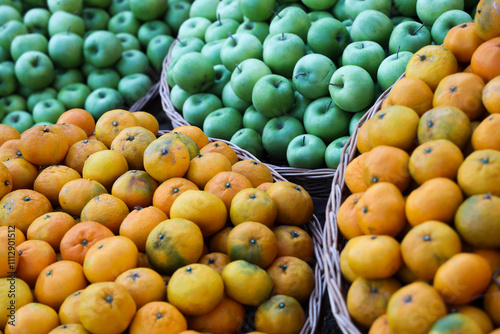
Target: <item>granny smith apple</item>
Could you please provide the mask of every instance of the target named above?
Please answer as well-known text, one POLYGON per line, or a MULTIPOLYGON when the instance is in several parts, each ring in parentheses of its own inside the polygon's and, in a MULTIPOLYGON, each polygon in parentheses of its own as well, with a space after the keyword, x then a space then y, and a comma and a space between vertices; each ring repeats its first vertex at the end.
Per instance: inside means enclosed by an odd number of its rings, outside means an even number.
POLYGON ((16 110, 28 110, 27 107, 27 103, 25 98, 20 95, 16 94, 10 94, 10 95, 0 98, 0 114, 3 115, 2 117, 6 114, 16 110))
POLYGON ((398 51, 408 51, 413 53, 417 51, 423 47, 431 44, 431 35, 428 29, 421 23, 414 21, 410 21, 401 23, 394 28, 391 34, 389 41, 389 47, 388 49, 390 54, 394 54, 398 51))
POLYGON ((174 41, 174 37, 167 35, 158 35, 153 38, 147 45, 146 54, 149 61, 154 70, 161 72, 164 59, 166 57, 171 46, 174 41))
POLYGON ((311 21, 307 13, 303 10, 297 7, 290 6, 285 8, 274 16, 274 17, 271 21, 269 28, 269 34, 274 35, 284 33, 292 33, 298 36, 305 42, 307 42, 307 34, 309 29, 311 25, 311 21))
POLYGON ((58 119, 66 109, 63 103, 56 99, 50 99, 44 100, 38 102, 34 107, 32 113, 33 119, 35 123, 42 122, 47 122, 56 123, 58 119))
POLYGON ((244 20, 239 26, 236 32, 237 34, 245 32, 253 35, 258 38, 261 43, 263 43, 266 37, 268 36, 269 32, 269 23, 265 22, 259 22, 251 21, 247 19, 244 19, 244 20))
POLYGON ((326 148, 325 153, 325 163, 328 168, 337 169, 341 159, 342 153, 347 142, 351 138, 348 136, 344 136, 339 138, 338 138, 330 143, 326 148))
POLYGON ((45 35, 43 36, 48 36, 48 24, 51 14, 47 9, 43 8, 33 8, 24 13, 23 21, 26 27, 28 32, 33 33, 39 33, 45 35))
POLYGON ((174 34, 177 34, 179 28, 183 22, 189 18, 189 14, 191 3, 188 1, 177 1, 168 3, 168 8, 165 15, 164 20, 169 26, 172 30, 174 34))
POLYGON ((460 10, 449 10, 438 17, 432 26, 431 30, 431 34, 433 42, 438 45, 443 44, 444 39, 449 30, 454 27, 462 23, 469 22, 473 22, 472 18, 467 12, 460 10))
POLYGON ((332 76, 329 85, 329 89, 330 95, 334 103, 340 108, 349 112, 357 112, 365 108, 371 103, 374 96, 375 85, 369 73, 364 69, 355 65, 346 65, 339 68, 332 76))
POLYGON ((45 0, 25 0, 24 3, 20 0, 0 0, 0 4, 8 5, 14 8, 21 13, 24 9, 35 5, 44 4, 45 0))
POLYGON ((294 102, 292 106, 292 108, 287 114, 287 116, 291 116, 303 122, 304 115, 307 108, 312 101, 312 100, 309 99, 305 97, 296 90, 294 92, 294 102))
POLYGON ((192 2, 189 13, 190 17, 204 17, 208 19, 213 22, 217 19, 217 8, 221 0, 196 0, 192 2))
POLYGON ((302 122, 291 116, 282 116, 280 117, 271 118, 265 126, 262 133, 262 140, 265 151, 274 159, 285 161, 287 153, 287 148, 292 139, 305 133, 305 131, 302 122))
POLYGON ((223 104, 224 107, 230 107, 238 110, 242 115, 246 109, 251 105, 251 102, 250 102, 243 100, 236 95, 233 90, 230 82, 227 82, 222 91, 221 97, 223 104))
POLYGON ((78 108, 84 108, 86 98, 90 95, 91 91, 89 87, 82 83, 73 83, 65 86, 60 89, 57 95, 57 99, 65 105, 67 109, 78 108))
POLYGON ((116 90, 111 88, 103 87, 104 88, 99 88, 91 92, 85 100, 84 109, 91 113, 95 120, 96 120, 106 112, 115 109, 124 108, 125 104, 122 95, 116 90))
POLYGON ((332 18, 323 18, 313 23, 308 32, 307 41, 312 51, 326 56, 335 61, 349 43, 350 39, 349 33, 346 27, 339 20, 332 18))
POLYGON ((350 122, 352 114, 341 109, 334 103, 330 97, 322 97, 311 102, 306 109, 303 120, 305 131, 310 134, 317 136, 323 140, 325 144, 328 144, 339 137, 348 135, 350 122))
POLYGON ((32 112, 33 109, 36 104, 40 101, 48 99, 56 99, 57 97, 57 91, 52 87, 48 87, 41 90, 38 90, 31 93, 27 99, 27 103, 28 111, 32 112))
POLYGON ((77 83, 84 83, 85 79, 83 74, 80 70, 76 68, 70 69, 56 68, 54 72, 54 80, 52 86, 58 91, 68 84, 77 83))
POLYGON ((173 78, 176 84, 188 92, 193 93, 203 92, 209 88, 214 82, 215 74, 213 66, 210 60, 205 56, 198 52, 191 52, 181 56, 178 60, 173 69, 173 78))
POLYGON ((259 39, 252 34, 244 33, 238 33, 231 35, 225 40, 220 50, 220 57, 223 65, 231 72, 235 69, 236 63, 240 64, 243 60, 251 58, 262 59, 263 51, 263 46, 259 39))
POLYGON ((222 64, 222 60, 220 58, 220 50, 225 41, 225 39, 220 39, 222 40, 218 40, 204 44, 200 52, 211 60, 212 64, 215 65, 222 64))
POLYGON ((49 36, 52 36, 58 33, 63 32, 71 32, 83 37, 85 30, 85 25, 84 21, 80 16, 70 13, 63 11, 57 11, 52 14, 48 22, 48 28, 47 26, 49 36))
POLYGON ((229 33, 235 34, 237 29, 239 25, 238 21, 231 19, 222 19, 220 18, 215 21, 206 29, 204 39, 206 43, 209 43, 218 40, 224 39, 224 40, 228 37, 229 33))
POLYGON ((302 0, 302 1, 309 9, 318 11, 325 10, 332 8, 336 2, 336 0, 302 0))
POLYGON ((246 128, 250 128, 256 131, 260 134, 262 134, 262 132, 265 126, 269 120, 269 118, 264 116, 256 110, 254 106, 250 105, 245 111, 243 115, 243 127, 246 128))
POLYGON ((191 94, 183 90, 179 87, 179 86, 175 85, 170 89, 170 92, 169 96, 172 103, 172 104, 177 111, 182 112, 185 101, 191 94))
POLYGON ((13 20, 7 22, 0 26, 0 46, 10 53, 11 45, 13 39, 17 36, 22 35, 27 33, 27 29, 23 22, 13 20))
POLYGON ((286 78, 282 76, 274 74, 269 74, 259 79, 255 84, 252 93, 252 102, 256 110, 263 114, 265 116, 269 118, 280 116, 285 114, 291 110, 294 100, 294 91, 291 82, 286 78))
POLYGON ((87 30, 103 30, 107 29, 108 23, 110 19, 110 16, 107 11, 101 8, 84 8, 82 12, 82 17, 84 21, 86 31, 87 30))
POLYGON ((223 108, 222 100, 217 96, 213 94, 205 93, 197 93, 199 94, 194 94, 188 97, 183 104, 182 109, 182 113, 185 120, 191 124, 201 128, 206 117, 213 111, 223 108))
POLYGON ((402 51, 391 55, 385 58, 380 65, 377 72, 377 81, 380 86, 381 90, 384 91, 394 84, 405 71, 408 63, 410 59, 413 55, 413 53, 406 51, 402 51))
POLYGON ((230 142, 245 150, 255 156, 256 158, 261 159, 263 155, 264 150, 261 136, 258 132, 251 128, 243 128, 239 130, 230 138, 230 142))
POLYGON ((308 54, 299 59, 295 65, 292 78, 295 89, 302 95, 309 99, 316 99, 320 97, 328 95, 328 85, 327 85, 336 69, 335 65, 331 59, 321 54, 308 54))
POLYGON ((274 10, 276 6, 276 0, 240 0, 239 2, 241 10, 243 14, 247 18, 252 21, 266 21, 272 16, 272 12, 270 10, 274 10))
POLYGON ((353 22, 350 30, 350 34, 352 41, 373 41, 379 44, 383 47, 387 47, 391 33, 394 27, 390 18, 380 11, 374 10, 365 10, 356 17, 353 22))
POLYGON ((140 22, 134 15, 131 11, 124 11, 118 13, 110 18, 107 26, 107 30, 116 34, 121 33, 128 33, 133 35, 137 35, 140 26, 140 22))
POLYGON ((53 13, 57 11, 65 11, 73 14, 77 14, 77 15, 81 14, 83 6, 83 0, 47 0, 46 2, 49 10, 53 13))
POLYGON ((20 12, 11 6, 5 5, 0 5, 0 25, 2 25, 7 22, 13 20, 15 20, 21 22, 23 21, 20 12))
POLYGON ((416 6, 417 0, 393 0, 393 4, 399 14, 399 15, 409 17, 416 17, 417 15, 416 6))
POLYGON ((135 50, 141 50, 141 46, 139 41, 136 36, 133 35, 128 33, 122 32, 124 33, 120 33, 116 34, 116 36, 119 40, 122 45, 123 51, 134 49, 135 50))
POLYGON ((112 1, 113 0, 84 0, 84 6, 87 7, 94 7, 107 8, 111 5, 112 1))
POLYGON ((113 88, 116 89, 121 78, 119 74, 115 69, 109 68, 97 68, 89 73, 87 77, 87 83, 88 87, 92 90, 103 87, 113 88))
POLYGON ((54 76, 54 66, 50 58, 44 53, 37 51, 29 51, 22 54, 15 63, 15 71, 16 77, 21 84, 32 89, 39 89, 47 87, 52 83, 54 76))
POLYGON ((345 19, 347 20, 342 21, 342 23, 346 28, 349 32, 349 34, 351 34, 351 30, 353 22, 353 20, 349 19, 345 19))
POLYGON ((280 34, 274 35, 265 40, 263 47, 263 60, 269 67, 273 73, 281 75, 290 78, 292 77, 295 65, 302 57, 306 55, 306 49, 303 40, 297 35, 290 33, 282 33, 280 34))
POLYGON ((6 124, 11 126, 15 128, 19 133, 21 133, 30 128, 34 125, 34 123, 32 115, 26 111, 17 110, 10 113, 5 116, 2 121, 2 124, 6 124))
POLYGON ((393 16, 392 18, 391 16, 391 21, 393 24, 393 26, 396 26, 400 24, 401 23, 409 21, 415 21, 412 17, 400 16, 393 16))
POLYGON ((196 37, 202 40, 204 39, 206 30, 210 26, 212 22, 206 18, 202 17, 190 17, 182 23, 179 29, 177 37, 180 39, 183 39, 187 37, 196 37))
POLYGON ((139 28, 137 35, 139 41, 143 47, 147 47, 148 43, 156 36, 161 35, 171 35, 172 33, 171 29, 165 22, 158 20, 144 22, 139 28))
POLYGON ((231 77, 231 73, 224 65, 220 64, 214 66, 214 70, 215 74, 214 84, 207 90, 207 93, 210 93, 215 95, 221 97, 225 86, 230 81, 231 77))
POLYGON ((83 49, 85 60, 86 61, 98 67, 102 68, 112 66, 120 58, 123 51, 122 44, 116 35, 111 32, 102 30, 91 33, 84 41, 84 47, 83 49))
POLYGON ((190 52, 200 52, 205 44, 200 38, 194 37, 186 37, 182 39, 178 39, 176 43, 172 47, 170 56, 172 61, 179 59, 179 57, 190 52))
POLYGON ((145 21, 149 21, 157 19, 163 16, 166 12, 168 3, 164 0, 129 0, 129 6, 135 17, 136 17, 140 20, 145 21))
POLYGON ((83 62, 83 39, 79 35, 69 32, 61 32, 53 35, 50 39, 48 45, 48 52, 50 57, 56 66, 67 69, 70 68, 74 68, 80 66, 83 62))
POLYGON ((166 76, 167 82, 170 87, 172 87, 176 84, 174 80, 173 75, 174 71, 173 70, 178 60, 179 59, 172 59, 170 63, 169 63, 167 67, 166 76))
POLYGON ((332 13, 335 19, 342 21, 346 20, 348 17, 345 10, 345 0, 338 0, 335 4, 332 9, 332 13))
POLYGON ((217 17, 223 19, 227 18, 235 20, 239 22, 243 22, 243 14, 240 7, 239 0, 221 0, 218 5, 216 11, 217 17))
POLYGON ((439 16, 447 11, 455 9, 462 10, 464 9, 464 0, 417 0, 416 5, 416 12, 418 17, 420 21, 431 27, 439 16))
POLYGON ((317 10, 319 11, 312 11, 307 13, 311 23, 312 23, 322 18, 334 18, 333 14, 330 12, 322 10, 317 10))
POLYGON ((218 138, 228 140, 240 129, 242 128, 242 114, 237 110, 233 108, 229 107, 224 107, 211 112, 205 119, 203 125, 203 130, 208 137, 218 138))
POLYGON ((354 42, 349 44, 344 51, 342 55, 342 65, 356 65, 361 67, 365 69, 370 75, 375 82, 376 80, 378 68, 383 60, 386 58, 385 50, 378 43, 371 41, 363 41, 359 42, 354 42))
POLYGON ((129 1, 130 0, 112 0, 111 3, 107 8, 108 11, 111 16, 114 15, 119 12, 123 11, 130 10, 129 1))
MULTIPOLYGON (((354 113, 354 114, 351 119, 349 125, 349 135, 352 135, 357 128, 360 120, 366 113, 366 111, 369 109, 366 109, 359 112, 354 113)), ((363 124, 359 124, 360 126, 363 124)))
POLYGON ((14 63, 9 61, 4 62, 0 63, 0 96, 4 96, 9 95, 15 92, 18 86, 18 82, 16 78, 15 72, 15 68, 14 63))
POLYGON ((118 90, 121 94, 126 102, 131 105, 144 96, 149 90, 153 85, 151 79, 146 75, 142 73, 134 73, 125 76, 121 78, 118 84, 118 90))
POLYGON ((12 58, 15 62, 24 52, 31 51, 39 51, 46 54, 48 53, 48 42, 47 38, 43 35, 38 33, 30 33, 16 36, 12 41, 10 50, 12 58))
POLYGON ((251 102, 252 100, 252 91, 255 84, 258 80, 264 76, 272 73, 271 69, 262 61, 254 58, 250 58, 245 60, 236 66, 236 69, 232 73, 230 81, 234 92, 237 96, 246 101, 251 102))
POLYGON ((141 73, 146 74, 150 72, 149 62, 148 58, 144 52, 137 50, 128 50, 123 52, 121 57, 116 64, 116 68, 119 73, 122 77, 132 74, 137 73, 141 73))
POLYGON ((361 13, 366 10, 370 10, 370 9, 379 11, 383 13, 389 18, 391 11, 392 0, 345 0, 345 10, 346 14, 350 16, 354 19, 361 13))
POLYGON ((300 168, 317 169, 325 166, 325 158, 326 144, 318 137, 311 134, 304 134, 296 137, 291 140, 287 148, 286 155, 288 163, 291 167, 300 168))

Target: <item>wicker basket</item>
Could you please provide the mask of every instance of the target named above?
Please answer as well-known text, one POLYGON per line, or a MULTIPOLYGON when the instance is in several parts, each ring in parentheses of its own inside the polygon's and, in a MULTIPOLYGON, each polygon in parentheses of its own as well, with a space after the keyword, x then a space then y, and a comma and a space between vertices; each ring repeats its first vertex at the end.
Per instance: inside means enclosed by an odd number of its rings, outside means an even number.
MULTIPOLYGON (((295 168, 287 166, 280 166, 266 162, 266 164, 274 169, 280 174, 285 177, 290 181, 301 185, 313 196, 315 196, 327 198, 330 193, 330 186, 336 171, 330 168, 310 169, 295 168)), ((167 68, 171 60, 171 51, 173 47, 177 42, 177 40, 173 42, 173 43, 167 55, 164 60, 162 73, 159 84, 159 93, 161 97, 161 101, 162 107, 167 116, 171 121, 174 128, 183 125, 190 125, 174 107, 170 100, 170 90, 166 78, 167 68)))

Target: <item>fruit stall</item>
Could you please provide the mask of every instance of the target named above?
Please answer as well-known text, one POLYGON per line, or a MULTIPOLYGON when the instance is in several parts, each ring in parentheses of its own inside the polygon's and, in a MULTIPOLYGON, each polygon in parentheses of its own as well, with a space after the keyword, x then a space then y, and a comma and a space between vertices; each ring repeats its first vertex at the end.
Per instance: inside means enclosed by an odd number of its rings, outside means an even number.
POLYGON ((500 117, 500 12, 495 0, 0 0, 0 333, 65 333, 362 334, 500 334, 500 117))

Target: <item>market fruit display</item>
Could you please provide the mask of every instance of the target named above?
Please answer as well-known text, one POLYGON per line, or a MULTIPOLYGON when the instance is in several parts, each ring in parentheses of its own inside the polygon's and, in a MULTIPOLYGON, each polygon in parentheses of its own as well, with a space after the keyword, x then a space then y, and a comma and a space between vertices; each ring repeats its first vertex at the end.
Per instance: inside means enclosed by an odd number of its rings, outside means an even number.
MULTIPOLYGON (((449 332, 496 333, 499 327, 500 245, 500 230, 497 212, 500 208, 498 181, 500 152, 498 129, 498 110, 495 102, 500 97, 498 69, 498 57, 499 38, 495 29, 480 21, 456 24, 444 37, 444 45, 427 45, 416 51, 406 66, 406 75, 396 82, 378 110, 363 123, 356 134, 357 155, 349 162, 345 171, 345 184, 350 193, 336 213, 336 225, 347 242, 340 255, 340 267, 343 277, 349 284, 346 301, 350 316, 358 327, 371 333, 407 333, 410 326, 413 333, 445 333, 449 332)), ((492 2, 480 1, 477 6, 484 15, 496 15, 492 2)))
POLYGON ((18 328, 31 332, 56 333, 60 330, 73 329, 83 333, 180 333, 189 329, 191 333, 214 332, 234 333, 251 328, 268 333, 279 333, 283 327, 275 325, 286 320, 286 333, 300 333, 305 323, 307 302, 315 287, 314 241, 306 225, 313 219, 314 205, 311 197, 302 186, 275 178, 271 169, 260 161, 241 158, 227 142, 209 139, 197 126, 184 126, 160 134, 158 121, 150 114, 117 109, 106 111, 96 123, 90 113, 82 109, 71 109, 60 116, 56 124, 34 126, 21 133, 9 125, 0 124, 0 241, 1 245, 0 288, 2 292, 0 330, 5 333, 15 333, 18 328), (7 293, 14 286, 14 296, 7 293))

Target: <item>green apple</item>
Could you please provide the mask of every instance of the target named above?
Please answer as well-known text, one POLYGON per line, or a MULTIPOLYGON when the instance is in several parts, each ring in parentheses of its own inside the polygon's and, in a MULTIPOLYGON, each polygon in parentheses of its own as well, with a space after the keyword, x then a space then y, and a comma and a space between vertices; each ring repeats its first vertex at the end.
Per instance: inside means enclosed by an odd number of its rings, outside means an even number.
POLYGON ((122 45, 117 36, 110 31, 96 31, 90 34, 84 41, 84 53, 85 61, 90 63, 98 67, 103 68, 111 66, 120 58, 123 51, 122 45))
POLYGON ((24 13, 23 21, 26 27, 28 32, 33 33, 39 33, 45 35, 43 36, 48 36, 48 24, 51 14, 47 9, 41 8, 33 8, 24 13))
POLYGON ((47 39, 44 35, 37 33, 30 33, 16 36, 12 41, 10 51, 12 59, 15 61, 25 52, 30 51, 39 51, 46 54, 48 53, 48 43, 47 39))
POLYGON ((394 27, 400 24, 401 23, 411 21, 415 21, 412 17, 400 16, 393 16, 392 18, 391 16, 391 21, 394 27))
POLYGON ((353 24, 353 20, 349 19, 345 19, 347 20, 342 21, 342 23, 346 28, 348 31, 350 35, 351 33, 351 29, 353 24))
POLYGON ((269 26, 269 34, 274 35, 284 33, 292 33, 298 36, 305 42, 307 42, 307 34, 309 29, 311 25, 311 21, 307 13, 303 10, 297 7, 287 7, 275 15, 269 26))
POLYGON ((311 134, 303 134, 292 139, 287 148, 286 155, 288 163, 291 167, 300 168, 317 169, 325 166, 325 158, 326 144, 318 137, 311 134))
POLYGON ((369 73, 364 69, 355 65, 346 65, 339 68, 332 76, 329 85, 329 89, 330 95, 334 103, 340 108, 349 112, 357 112, 368 106, 372 102, 375 92, 375 85, 369 73))
POLYGON ((130 10, 129 0, 112 0, 110 5, 108 7, 108 11, 111 16, 112 16, 118 13, 118 12, 130 10))
POLYGON ((178 86, 190 93, 196 93, 205 91, 214 83, 215 73, 212 63, 207 57, 198 52, 191 52, 181 56, 178 60, 173 69, 173 79, 178 86))
POLYGON ((292 84, 288 79, 282 76, 274 74, 269 74, 259 79, 255 84, 252 93, 252 102, 256 110, 265 116, 269 118, 280 116, 285 114, 290 111, 294 102, 294 93, 292 84))
POLYGON ((21 13, 23 10, 25 8, 36 5, 42 5, 44 4, 46 0, 25 0, 25 2, 24 3, 19 0, 0 0, 0 4, 8 5, 14 8, 19 12, 21 13))
POLYGON ((184 103, 191 94, 181 89, 178 85, 174 85, 170 90, 170 94, 169 96, 172 103, 172 104, 177 111, 182 112, 184 103))
POLYGON ((90 95, 91 91, 89 87, 82 83, 73 83, 65 86, 60 89, 57 95, 57 99, 65 105, 67 109, 78 108, 84 108, 86 98, 90 95))
POLYGON ((333 141, 326 147, 325 156, 325 162, 327 167, 332 169, 336 169, 338 168, 344 147, 350 138, 349 136, 344 136, 339 138, 338 138, 333 141))
POLYGON ((251 58, 262 59, 263 50, 263 46, 259 39, 252 34, 244 33, 237 33, 234 35, 230 35, 224 42, 220 51, 220 57, 223 65, 231 72, 236 68, 236 63, 240 64, 243 60, 251 58))
POLYGON ((252 103, 241 99, 235 94, 233 90, 230 82, 227 82, 222 91, 221 97, 223 104, 224 107, 230 107, 237 110, 242 114, 251 104, 252 103))
POLYGON ((380 86, 381 90, 384 91, 394 84, 405 71, 408 63, 410 59, 413 55, 413 53, 407 51, 403 51, 390 55, 383 60, 378 69, 377 74, 377 81, 380 86))
POLYGON ((302 0, 302 1, 309 9, 317 11, 321 11, 329 9, 333 7, 337 1, 335 0, 302 0))
POLYGON ((400 15, 408 17, 416 17, 417 15, 416 6, 417 0, 393 0, 393 4, 399 14, 400 15))
POLYGON ((99 119, 105 112, 115 109, 124 108, 125 104, 122 95, 116 90, 111 88, 103 87, 104 88, 99 88, 91 92, 85 100, 84 109, 91 113, 95 120, 99 119))
POLYGON ((52 87, 47 87, 47 88, 40 90, 35 91, 31 93, 27 99, 27 103, 28 111, 32 112, 35 105, 40 101, 48 99, 56 99, 57 97, 57 91, 52 87))
POLYGON ((136 17, 140 20, 145 21, 151 21, 157 19, 161 17, 165 14, 168 5, 167 1, 163 0, 129 0, 129 6, 135 17, 136 17))
POLYGON ((207 93, 210 93, 220 97, 222 96, 223 90, 227 83, 230 81, 231 77, 231 73, 224 65, 220 64, 214 66, 214 70, 215 74, 214 84, 207 90, 207 93))
POLYGON ((218 5, 216 12, 218 18, 219 16, 222 20, 223 19, 227 18, 235 20, 240 23, 243 22, 243 14, 240 7, 239 0, 221 0, 218 5))
POLYGON ((235 133, 230 139, 230 142, 245 150, 255 156, 256 158, 261 159, 263 155, 264 150, 261 136, 258 132, 253 129, 249 128, 242 128, 235 133))
POLYGON ((390 18, 381 12, 376 10, 365 10, 356 17, 353 22, 350 30, 350 34, 352 41, 373 41, 379 44, 383 47, 387 46, 394 27, 390 18))
POLYGON ((23 21, 20 12, 11 6, 5 5, 0 5, 0 25, 2 25, 7 22, 13 20, 15 20, 21 22, 23 21))
POLYGON ((222 60, 220 58, 220 50, 225 41, 225 40, 220 39, 222 40, 218 40, 204 44, 200 52, 211 60, 212 64, 215 65, 222 64, 222 60))
POLYGON ((124 33, 120 33, 116 34, 116 36, 119 40, 122 45, 123 51, 134 49, 135 50, 140 50, 141 46, 139 41, 136 36, 133 35, 128 33, 122 32, 124 33))
POLYGON ((117 71, 111 68, 97 68, 89 73, 87 77, 87 83, 88 87, 92 90, 99 88, 106 87, 116 89, 121 78, 117 71))
POLYGON ((80 16, 70 13, 63 11, 58 11, 53 13, 52 14, 48 22, 48 26, 47 28, 49 36, 52 36, 58 33, 65 32, 71 32, 83 37, 85 30, 85 25, 84 21, 80 16))
POLYGON ((294 92, 294 102, 292 106, 292 108, 287 114, 287 116, 291 116, 303 122, 303 118, 306 110, 309 105, 312 101, 309 99, 305 97, 296 90, 294 92))
POLYGON ((182 113, 185 120, 191 124, 201 128, 203 125, 205 119, 211 112, 224 107, 221 100, 217 95, 206 93, 197 93, 199 94, 194 94, 188 97, 183 104, 182 109, 182 113))
POLYGON ((171 46, 174 41, 174 37, 167 35, 158 35, 153 38, 147 45, 146 54, 149 61, 154 70, 158 72, 161 72, 163 64, 164 58, 166 57, 171 46))
POLYGON ((179 28, 177 37, 182 40, 187 37, 196 37, 202 40, 204 40, 206 30, 210 26, 212 22, 206 18, 202 17, 191 17, 183 22, 179 28))
POLYGON ((84 8, 82 12, 82 17, 84 21, 86 31, 87 30, 106 30, 110 19, 108 12, 101 8, 84 8))
POLYGON ((354 19, 361 13, 366 10, 370 9, 379 11, 383 13, 389 18, 391 12, 391 8, 392 0, 345 0, 345 10, 346 14, 350 16, 354 19))
POLYGON ((170 56, 172 61, 179 59, 183 55, 192 52, 200 52, 205 44, 202 40, 196 37, 186 37, 182 39, 178 39, 178 42, 173 45, 170 56))
POLYGON ((328 95, 328 85, 327 85, 336 69, 335 65, 331 59, 321 54, 308 54, 298 60, 294 68, 292 81, 295 88, 299 93, 309 99, 316 99, 320 97, 328 95))
POLYGON ((119 74, 123 77, 132 74, 137 73, 141 73, 146 74, 150 72, 149 62, 148 58, 144 52, 137 50, 128 50, 123 52, 121 57, 116 64, 116 68, 119 74))
POLYGON ((109 19, 107 27, 107 30, 116 34, 121 33, 128 33, 133 35, 137 35, 140 26, 140 22, 134 15, 131 11, 124 11, 116 14, 109 19))
POLYGON ((347 19, 348 19, 347 12, 346 14, 345 7, 345 0, 338 0, 335 4, 332 9, 332 13, 335 19, 340 20, 338 21, 343 21, 347 19))
POLYGON ((15 92, 18 86, 18 82, 16 78, 15 72, 15 68, 14 63, 9 61, 4 62, 0 63, 0 96, 4 96, 9 95, 15 92))
POLYGON ((349 44, 344 51, 342 55, 342 65, 356 65, 361 67, 365 69, 370 75, 375 82, 376 80, 378 68, 383 60, 386 58, 385 51, 382 46, 375 42, 371 41, 362 41, 360 42, 354 42, 349 44))
POLYGON ((252 99, 252 91, 255 84, 258 80, 264 76, 272 73, 271 69, 262 61, 258 59, 251 58, 245 60, 236 66, 236 69, 232 73, 230 81, 233 90, 236 95, 242 99, 251 103, 252 99))
POLYGON ((7 22, 0 26, 0 46, 10 53, 11 45, 13 39, 17 36, 22 35, 27 33, 27 29, 23 22, 13 20, 7 22))
POLYGON ((245 32, 253 35, 258 38, 261 43, 263 43, 266 37, 268 36, 269 32, 269 24, 266 22, 259 22, 251 21, 247 19, 245 19, 239 26, 236 32, 238 34, 245 32))
POLYGON ((52 83, 54 76, 54 66, 50 58, 44 53, 37 51, 29 51, 22 54, 15 63, 15 73, 18 80, 22 85, 32 89, 41 89, 47 87, 52 83))
POLYGON ((84 62, 84 63, 80 68, 82 72, 86 77, 94 70, 99 68, 88 62, 84 62))
POLYGON ((80 70, 76 68, 70 69, 56 68, 54 74, 54 80, 52 86, 58 91, 68 84, 77 83, 84 83, 85 79, 83 74, 80 70))
POLYGON ((49 39, 48 48, 48 52, 50 57, 56 66, 67 69, 81 66, 83 62, 83 39, 78 35, 70 32, 56 33, 49 39))
POLYGON ((174 34, 177 34, 179 28, 183 22, 189 18, 189 14, 191 3, 188 1, 177 1, 168 3, 168 8, 165 15, 164 20, 169 26, 172 30, 174 34))
POLYGON ((243 127, 246 128, 250 128, 256 131, 260 134, 262 134, 264 128, 270 118, 264 116, 256 110, 254 106, 250 105, 245 111, 243 115, 243 127))
POLYGON ((202 17, 206 18, 212 22, 214 22, 217 18, 217 8, 221 0, 196 0, 192 2, 189 13, 190 17, 202 17))
POLYGON ((140 26, 138 31, 137 36, 141 45, 145 48, 153 38, 159 35, 171 35, 172 32, 168 25, 162 21, 157 20, 153 21, 149 21, 144 23, 140 26))
POLYGON ((423 47, 431 44, 431 35, 428 29, 422 24, 418 22, 414 21, 409 21, 401 23, 394 28, 391 34, 389 41, 389 54, 393 54, 398 51, 408 51, 413 53, 417 51, 423 47))
POLYGON ((473 22, 472 18, 467 12, 460 10, 449 10, 438 17, 432 26, 431 30, 431 34, 433 42, 438 45, 443 44, 444 39, 449 30, 454 27, 462 23, 469 22, 473 22))
POLYGON ((450 10, 456 9, 460 10, 464 10, 464 0, 417 0, 416 5, 416 12, 418 17, 420 21, 431 27, 439 16, 444 13, 450 10))
POLYGON ((142 73, 134 73, 128 75, 121 78, 118 84, 118 90, 121 94, 126 102, 131 105, 144 96, 149 90, 153 85, 151 79, 146 75, 142 73))
POLYGON ((2 124, 6 124, 11 126, 15 128, 19 133, 21 133, 30 128, 34 125, 34 122, 31 114, 26 111, 17 110, 10 113, 5 116, 2 121, 2 124))
POLYGON ((56 123, 58 119, 66 109, 63 103, 56 99, 49 99, 43 100, 38 102, 34 107, 32 113, 33 119, 35 123, 42 122, 47 122, 56 123))
POLYGON ((203 125, 203 130, 208 137, 230 140, 233 135, 240 129, 242 128, 242 114, 237 110, 233 108, 229 107, 224 107, 211 112, 205 119, 203 125))
POLYGON ((323 18, 313 23, 308 32, 307 41, 312 51, 326 56, 335 61, 349 43, 350 38, 348 30, 339 20, 331 18, 323 18))
POLYGON ((57 11, 65 11, 74 14, 78 15, 81 14, 83 6, 83 0, 48 0, 46 1, 49 11, 53 13, 57 11))
POLYGON ((366 112, 368 109, 354 113, 354 114, 351 119, 349 125, 349 135, 351 136, 357 128, 360 120, 366 113, 366 112))
POLYGON ((264 42, 263 49, 263 60, 269 67, 273 73, 281 75, 290 78, 292 77, 295 65, 302 57, 306 55, 306 51, 305 44, 299 36, 291 33, 283 33, 277 35, 271 36, 264 42))
POLYGON ((15 94, 11 94, 4 97, 0 98, 0 115, 2 115, 2 117, 6 114, 16 110, 28 110, 27 107, 27 103, 25 98, 20 95, 15 94))
POLYGON ((280 160, 284 162, 286 159, 288 145, 294 138, 305 133, 305 131, 302 122, 291 116, 283 116, 279 117, 271 118, 265 126, 262 133, 262 140, 265 151, 274 159, 280 160))
POLYGON ((168 65, 167 67, 166 76, 167 82, 170 87, 172 87, 176 84, 173 78, 173 70, 178 60, 179 59, 171 59, 171 61, 168 65))
POLYGON ((272 16, 272 12, 269 10, 274 10, 276 7, 276 0, 240 0, 239 2, 241 10, 243 14, 247 18, 252 21, 266 21, 272 16))
POLYGON ((214 41, 223 39, 224 41, 228 37, 229 33, 235 34, 237 29, 239 25, 238 21, 231 19, 222 19, 220 18, 215 21, 206 29, 204 39, 207 44, 214 41))
POLYGON ((111 4, 112 0, 84 0, 84 7, 93 7, 108 8, 111 4))
POLYGON ((339 137, 348 135, 349 129, 349 125, 352 115, 352 113, 342 110, 334 103, 330 97, 322 97, 311 102, 306 109, 303 120, 305 130, 308 134, 312 134, 322 139, 327 144, 339 137))

